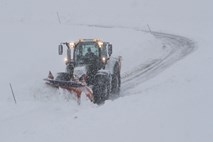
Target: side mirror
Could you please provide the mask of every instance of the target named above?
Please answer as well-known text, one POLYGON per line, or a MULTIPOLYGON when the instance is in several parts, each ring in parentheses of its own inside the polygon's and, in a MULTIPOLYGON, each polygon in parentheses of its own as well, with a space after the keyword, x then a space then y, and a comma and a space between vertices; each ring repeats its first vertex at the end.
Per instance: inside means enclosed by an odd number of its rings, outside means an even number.
POLYGON ((61 55, 63 54, 63 45, 61 43, 58 47, 58 54, 61 55))
POLYGON ((108 53, 110 57, 112 53, 112 44, 109 44, 108 47, 108 53))

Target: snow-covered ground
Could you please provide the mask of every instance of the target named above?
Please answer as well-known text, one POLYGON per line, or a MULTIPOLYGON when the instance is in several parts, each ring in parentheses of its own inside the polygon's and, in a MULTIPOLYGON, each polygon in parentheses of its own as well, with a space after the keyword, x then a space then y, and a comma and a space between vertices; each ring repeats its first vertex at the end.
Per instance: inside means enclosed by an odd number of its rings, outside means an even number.
POLYGON ((61 142, 72 141, 114 141, 187 142, 213 141, 213 116, 212 112, 213 90, 212 86, 213 82, 212 74, 213 70, 212 41, 213 33, 211 25, 213 25, 212 4, 210 0, 197 1, 189 0, 170 1, 166 0, 157 1, 153 0, 119 0, 115 1, 111 0, 106 1, 94 0, 90 1, 82 0, 76 1, 72 0, 52 1, 48 0, 44 1, 39 0, 33 1, 21 0, 17 1, 7 0, 0 0, 0 36, 1 50, 0 54, 1 76, 0 84, 1 88, 0 99, 0 141, 9 142, 42 141, 61 142), (62 41, 76 40, 80 38, 96 38, 96 37, 113 43, 113 55, 122 55, 122 87, 120 97, 106 101, 104 105, 99 106, 92 104, 85 98, 79 107, 70 95, 62 90, 53 90, 44 85, 42 79, 46 77, 49 70, 55 73, 64 70, 63 56, 57 56, 57 46, 62 41), (17 104, 14 104, 9 86, 11 82, 15 93, 17 104), (150 34, 147 24, 151 27, 152 32, 150 34), (59 22, 57 14, 61 17, 59 22))

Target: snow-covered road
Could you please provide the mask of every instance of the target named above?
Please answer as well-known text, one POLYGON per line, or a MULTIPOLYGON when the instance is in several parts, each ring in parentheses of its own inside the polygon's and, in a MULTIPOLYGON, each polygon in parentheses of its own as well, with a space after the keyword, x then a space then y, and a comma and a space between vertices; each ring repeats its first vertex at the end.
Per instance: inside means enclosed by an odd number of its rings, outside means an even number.
MULTIPOLYGON (((151 32, 154 36, 162 41, 164 54, 158 59, 156 59, 152 60, 147 63, 143 63, 129 72, 122 75, 122 92, 121 94, 125 93, 125 92, 143 82, 155 76, 173 64, 177 61, 181 59, 196 49, 195 43, 192 40, 182 36, 174 35, 165 33, 157 32, 151 32)), ((144 32, 146 31, 141 31, 144 32)))

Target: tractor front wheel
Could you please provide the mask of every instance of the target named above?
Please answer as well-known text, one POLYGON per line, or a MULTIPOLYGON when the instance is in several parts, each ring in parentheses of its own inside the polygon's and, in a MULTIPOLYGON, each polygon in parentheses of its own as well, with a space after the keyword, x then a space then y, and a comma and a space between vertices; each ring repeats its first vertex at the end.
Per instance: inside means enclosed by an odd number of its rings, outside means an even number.
POLYGON ((98 104, 102 103, 109 98, 110 93, 110 89, 109 80, 108 76, 104 75, 96 75, 95 78, 95 82, 93 88, 94 102, 98 104))

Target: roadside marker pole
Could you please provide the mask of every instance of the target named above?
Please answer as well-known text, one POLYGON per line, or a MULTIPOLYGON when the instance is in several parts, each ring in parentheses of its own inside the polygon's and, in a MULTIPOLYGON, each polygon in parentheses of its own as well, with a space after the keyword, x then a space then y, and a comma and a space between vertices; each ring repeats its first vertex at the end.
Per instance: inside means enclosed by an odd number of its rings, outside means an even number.
POLYGON ((61 20, 58 12, 57 11, 57 15, 59 23, 61 24, 61 20))
POLYGON ((150 26, 147 24, 148 30, 149 28, 150 33, 152 33, 150 26))
POLYGON ((15 103, 16 105, 16 100, 13 90, 11 83, 9 83, 10 87, 13 97, 15 103))

